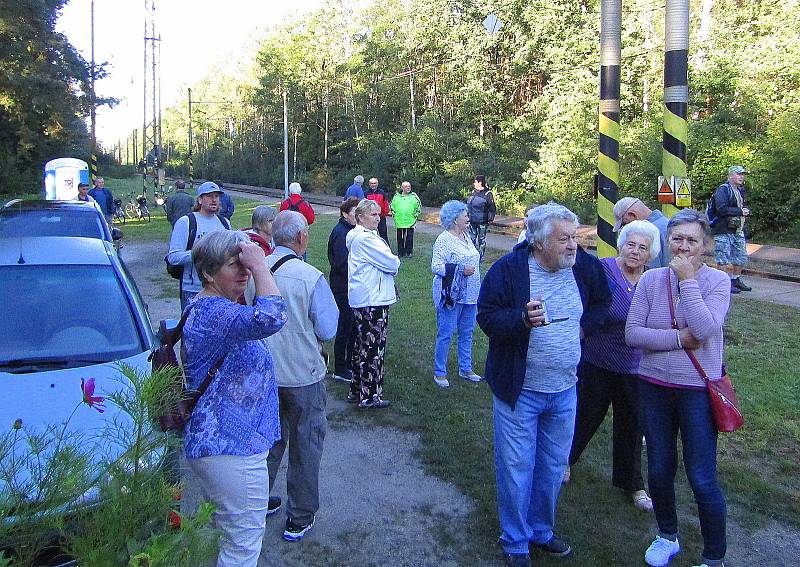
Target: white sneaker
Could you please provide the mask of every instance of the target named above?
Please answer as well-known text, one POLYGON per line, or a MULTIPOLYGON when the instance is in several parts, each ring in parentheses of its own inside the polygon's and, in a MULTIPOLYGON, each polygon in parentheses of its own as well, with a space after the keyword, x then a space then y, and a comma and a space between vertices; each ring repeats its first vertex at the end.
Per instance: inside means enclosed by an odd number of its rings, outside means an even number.
MULTIPOLYGON (((710 567, 707 564, 703 563, 703 564, 696 566, 693 567, 710 567)), ((724 564, 719 564, 719 567, 724 567, 724 564)))
POLYGON ((462 379, 472 382, 479 382, 483 380, 483 378, 475 373, 471 370, 467 372, 460 372, 459 375, 462 379))
POLYGON ((678 540, 673 541, 657 536, 645 552, 645 563, 652 567, 666 567, 669 563, 672 557, 680 552, 680 546, 678 540))
POLYGON ((449 382, 446 376, 440 377, 434 376, 434 381, 436 385, 442 388, 448 388, 449 386, 449 382))

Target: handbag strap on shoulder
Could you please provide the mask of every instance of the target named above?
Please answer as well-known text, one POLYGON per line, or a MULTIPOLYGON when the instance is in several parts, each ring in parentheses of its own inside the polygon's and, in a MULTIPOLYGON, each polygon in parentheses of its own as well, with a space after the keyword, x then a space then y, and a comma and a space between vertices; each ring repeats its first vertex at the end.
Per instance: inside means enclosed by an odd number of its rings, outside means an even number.
MULTIPOLYGON (((668 298, 672 328, 678 330, 679 330, 675 313, 671 283, 671 269, 667 268, 666 273, 668 298)), ((698 373, 706 383, 709 379, 704 369, 692 351, 684 347, 683 349, 693 364, 698 373)))

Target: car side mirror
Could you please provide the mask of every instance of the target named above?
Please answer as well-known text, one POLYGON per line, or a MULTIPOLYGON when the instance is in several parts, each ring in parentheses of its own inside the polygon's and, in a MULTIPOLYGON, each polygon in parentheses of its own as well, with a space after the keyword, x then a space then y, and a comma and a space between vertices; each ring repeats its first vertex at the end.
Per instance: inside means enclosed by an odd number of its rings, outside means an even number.
POLYGON ((121 229, 114 227, 111 230, 112 241, 117 241, 122 240, 123 236, 123 233, 121 229))

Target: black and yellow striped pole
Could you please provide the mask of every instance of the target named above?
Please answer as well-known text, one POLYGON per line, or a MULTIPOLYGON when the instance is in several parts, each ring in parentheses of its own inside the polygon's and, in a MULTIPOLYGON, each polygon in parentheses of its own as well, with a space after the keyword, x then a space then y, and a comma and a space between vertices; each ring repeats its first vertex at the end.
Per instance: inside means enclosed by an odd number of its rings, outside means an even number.
POLYGON ((93 140, 93 144, 91 154, 90 175, 92 183, 98 176, 98 163, 95 146, 93 140))
MULTIPOLYGON (((662 174, 665 179, 676 177, 676 185, 681 183, 687 176, 686 158, 688 135, 687 113, 688 105, 688 42, 689 20, 689 0, 666 0, 665 17, 664 101, 662 159, 662 174)), ((675 204, 664 203, 661 208, 666 217, 672 217, 678 210, 675 204)), ((673 187, 673 192, 679 188, 673 187)))
POLYGON ((619 180, 620 100, 621 23, 621 0, 601 0, 600 46, 600 76, 599 133, 597 215, 597 255, 602 258, 616 256, 616 236, 613 231, 614 218, 613 207, 617 199, 619 180))

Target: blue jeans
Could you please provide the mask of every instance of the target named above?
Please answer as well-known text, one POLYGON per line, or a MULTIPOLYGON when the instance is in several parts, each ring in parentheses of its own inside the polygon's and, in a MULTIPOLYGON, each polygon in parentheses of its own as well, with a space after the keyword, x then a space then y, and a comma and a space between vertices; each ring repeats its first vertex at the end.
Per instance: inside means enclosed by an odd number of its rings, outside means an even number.
POLYGON ((476 321, 477 305, 458 303, 451 309, 437 307, 437 319, 438 329, 435 347, 434 373, 436 377, 447 376, 447 363, 451 340, 454 333, 458 332, 458 340, 457 344, 459 372, 463 373, 472 371, 472 351, 473 333, 476 321))
POLYGON ((568 459, 573 435, 576 409, 576 389, 574 386, 564 391, 556 393, 545 393, 522 390, 514 409, 494 396, 493 401, 495 440, 495 458, 498 510, 500 525, 500 543, 505 553, 518 554, 528 553, 530 543, 546 543, 552 538, 555 521, 556 505, 568 459))
POLYGON ((698 507, 699 520, 704 543, 703 560, 718 561, 724 558, 726 551, 726 502, 718 482, 716 466, 717 431, 713 422, 707 391, 682 388, 670 388, 653 384, 642 380, 639 385, 640 403, 640 418, 647 445, 649 488, 659 529, 662 536, 675 536, 678 532, 674 482, 678 464, 677 451, 677 437, 680 430, 683 449, 684 467, 698 507))

